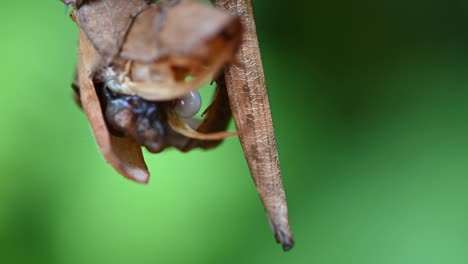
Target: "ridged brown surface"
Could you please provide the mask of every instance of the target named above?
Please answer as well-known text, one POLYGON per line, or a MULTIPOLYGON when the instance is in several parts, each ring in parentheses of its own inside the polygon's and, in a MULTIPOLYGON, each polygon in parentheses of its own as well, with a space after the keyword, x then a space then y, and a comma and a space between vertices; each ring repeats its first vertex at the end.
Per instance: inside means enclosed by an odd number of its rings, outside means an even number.
MULTIPOLYGON (((198 87, 198 83, 210 78, 232 59, 243 34, 243 42, 238 54, 238 64, 229 66, 225 69, 225 90, 221 82, 212 106, 207 112, 207 118, 198 129, 208 132, 224 128, 228 123, 230 114, 228 105, 229 101, 244 151, 251 173, 273 229, 277 241, 282 244, 284 250, 290 250, 294 243, 290 232, 285 194, 283 188, 266 86, 255 27, 251 0, 216 0, 215 5, 242 18, 243 28, 236 16, 231 16, 195 1, 185 0, 164 2, 149 6, 150 1, 138 0, 82 0, 74 6, 73 17, 80 28, 80 56, 78 70, 78 79, 80 87, 80 99, 90 123, 99 148, 105 158, 118 172, 131 179, 141 182, 147 182, 149 174, 143 159, 140 146, 130 139, 114 137, 109 133, 94 84, 108 81, 105 69, 110 66, 114 67, 123 85, 139 96, 150 101, 177 98, 181 91, 187 92, 198 87), (187 73, 195 78, 186 84, 187 73), (123 76, 124 65, 130 66, 123 76), (127 58, 136 61, 126 63, 127 58)), ((197 140, 188 140, 178 135, 172 142, 175 147, 185 150, 195 147, 208 148, 216 146, 219 141, 205 143, 197 140)), ((171 126, 180 134, 185 134, 171 126)))
POLYGON ((277 150, 268 96, 255 25, 251 0, 215 0, 214 5, 241 17, 245 30, 242 44, 238 55, 239 65, 228 66, 225 72, 226 83, 233 115, 245 155, 254 181, 270 221, 277 242, 282 244, 283 249, 287 251, 293 247, 294 243, 290 229, 288 217, 288 211, 283 187, 277 150))

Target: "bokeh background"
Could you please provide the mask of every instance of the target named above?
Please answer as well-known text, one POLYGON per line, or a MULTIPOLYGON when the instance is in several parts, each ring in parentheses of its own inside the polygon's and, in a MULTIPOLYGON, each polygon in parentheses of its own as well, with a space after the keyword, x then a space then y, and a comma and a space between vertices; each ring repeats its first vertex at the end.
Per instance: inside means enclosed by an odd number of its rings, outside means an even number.
POLYGON ((362 1, 301 1, 255 0, 254 4, 281 160, 284 182, 289 205, 291 224, 297 244, 291 252, 283 253, 275 243, 248 171, 238 140, 230 139, 217 149, 209 152, 196 151, 186 154, 171 150, 159 155, 146 155, 152 175, 149 185, 142 186, 123 179, 104 162, 97 150, 85 117, 72 101, 70 85, 76 60, 77 29, 64 12, 62 4, 54 0, 36 1, 1 1, 0 6, 0 129, 0 263, 328 263, 332 264, 423 263, 468 263, 468 2, 452 0, 362 1))

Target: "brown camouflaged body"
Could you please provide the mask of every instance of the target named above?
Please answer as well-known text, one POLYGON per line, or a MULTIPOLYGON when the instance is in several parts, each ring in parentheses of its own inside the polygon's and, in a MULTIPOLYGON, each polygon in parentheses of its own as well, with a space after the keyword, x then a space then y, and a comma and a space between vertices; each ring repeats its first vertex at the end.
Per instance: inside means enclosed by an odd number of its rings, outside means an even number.
MULTIPOLYGON (((85 0, 76 2, 73 18, 80 28, 80 41, 78 75, 80 90, 80 99, 91 125, 98 145, 105 159, 120 173, 130 179, 144 183, 148 181, 149 174, 139 145, 127 138, 118 138, 109 133, 95 89, 94 83, 99 80, 103 68, 112 64, 122 71, 126 60, 134 60, 142 64, 166 62, 174 58, 184 57, 183 63, 190 62, 203 64, 219 52, 225 56, 223 48, 228 43, 237 49, 240 45, 236 65, 231 65, 226 68, 220 82, 213 104, 207 111, 205 120, 197 129, 202 132, 218 131, 226 128, 232 112, 241 142, 251 173, 273 229, 277 241, 282 244, 284 250, 289 250, 294 244, 289 226, 286 200, 283 188, 271 114, 261 58, 256 33, 251 0, 217 0, 213 1, 216 6, 234 15, 232 16, 218 10, 204 7, 200 12, 212 18, 208 21, 201 19, 195 7, 187 8, 200 3, 190 0, 173 0, 159 5, 149 4, 153 1, 135 0, 85 0), (241 20, 244 30, 234 24, 239 23, 238 16, 241 20), (211 39, 221 40, 212 45, 211 39), (200 40, 211 40, 200 44, 200 40), (177 3, 171 8, 170 2, 177 3)), ((220 141, 205 141, 186 139, 181 150, 188 150, 195 147, 209 148, 217 145, 220 141)))

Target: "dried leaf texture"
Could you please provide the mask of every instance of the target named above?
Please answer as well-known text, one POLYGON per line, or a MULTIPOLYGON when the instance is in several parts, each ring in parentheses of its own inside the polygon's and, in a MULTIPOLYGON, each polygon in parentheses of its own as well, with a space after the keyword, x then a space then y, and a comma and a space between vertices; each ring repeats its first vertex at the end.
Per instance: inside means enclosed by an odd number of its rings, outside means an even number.
POLYGON ((257 37, 252 7, 251 0, 215 0, 214 4, 229 12, 241 16, 245 29, 244 37, 239 53, 240 65, 229 65, 225 71, 226 83, 231 104, 232 111, 244 152, 254 181, 268 216, 277 241, 282 244, 283 249, 287 251, 293 247, 294 243, 290 229, 288 217, 288 211, 281 176, 279 161, 266 85, 257 37))
POLYGON ((235 53, 240 45, 242 28, 239 18, 228 14, 201 2, 188 0, 180 0, 176 4, 166 3, 152 6, 137 16, 130 29, 120 54, 120 59, 132 62, 129 74, 122 80, 129 93, 133 93, 147 100, 172 100, 198 88, 202 85, 216 78, 224 65, 232 61, 235 53))
POLYGON ((117 56, 120 50, 129 29, 135 17, 141 12, 149 7, 146 1, 138 0, 113 0, 111 1, 96 0, 92 1, 86 1, 79 6, 77 10, 77 24, 86 34, 104 60, 108 63, 117 56))
MULTIPOLYGON (((240 43, 241 24, 239 19, 200 2, 191 0, 167 1, 157 4, 144 0, 90 0, 75 2, 72 17, 80 29, 80 63, 78 69, 78 78, 80 89, 80 100, 88 118, 100 150, 107 161, 120 173, 126 177, 141 182, 147 182, 149 175, 139 145, 127 138, 118 138, 109 133, 93 82, 106 82, 106 68, 112 66, 120 75, 122 86, 128 85, 130 94, 136 94, 147 100, 170 100, 196 89, 202 84, 210 80, 226 63, 232 59, 240 43), (193 81, 185 82, 188 75, 193 76, 193 81)), ((233 134, 225 132, 215 131, 220 125, 210 128, 208 124, 215 124, 212 117, 222 117, 221 123, 227 124, 230 114, 223 110, 220 115, 210 114, 211 119, 207 119, 201 126, 203 133, 196 131, 179 121, 186 129, 180 129, 195 138, 203 139, 219 140, 233 134), (211 135, 205 133, 211 131, 211 135)), ((169 141, 176 147, 185 151, 196 146, 203 148, 210 144, 193 144, 200 141, 190 140, 180 135, 173 135, 169 141)), ((216 110, 213 106, 211 112, 216 110)))
POLYGON ((122 58, 128 60, 145 63, 152 63, 158 60, 169 58, 187 57, 199 60, 197 61, 209 60, 213 57, 223 53, 227 46, 238 47, 240 40, 239 36, 240 26, 239 19, 235 16, 231 16, 208 5, 195 1, 190 1, 184 0, 172 6, 162 5, 153 6, 139 15, 136 19, 129 32, 121 53, 122 58))
POLYGON ((208 148, 215 146, 230 133, 218 131, 227 126, 231 113, 227 105, 229 101, 246 158, 253 178, 277 240, 285 250, 291 249, 294 243, 288 221, 288 212, 282 182, 267 91, 256 33, 251 0, 216 0, 214 4, 235 15, 229 14, 197 1, 190 0, 166 1, 156 4, 146 0, 84 0, 76 2, 73 15, 80 29, 80 56, 78 70, 78 79, 80 87, 80 99, 90 123, 99 148, 106 160, 120 173, 130 179, 144 183, 148 181, 149 174, 139 145, 128 138, 118 138, 109 133, 94 83, 106 83, 110 80, 118 83, 115 92, 137 96, 149 101, 162 101, 173 100, 199 87, 217 76, 226 63, 233 62, 234 55, 239 49, 239 64, 228 66, 224 73, 227 90, 221 80, 212 106, 206 112, 207 118, 200 124, 185 124, 169 110, 168 114, 173 131, 180 133, 169 140, 170 144, 185 151, 195 147, 208 148), (111 78, 107 74, 109 69, 115 72, 111 78), (215 140, 210 143, 204 143, 206 139, 215 140), (197 131, 192 130, 198 125, 197 131))
POLYGON ((99 148, 106 161, 110 163, 119 173, 132 180, 142 183, 146 183, 149 178, 149 173, 143 158, 141 147, 128 138, 119 138, 110 134, 103 116, 102 111, 92 78, 96 70, 102 66, 102 59, 100 55, 88 39, 85 33, 80 30, 79 47, 78 79, 80 86, 80 97, 83 108, 89 121, 99 148))

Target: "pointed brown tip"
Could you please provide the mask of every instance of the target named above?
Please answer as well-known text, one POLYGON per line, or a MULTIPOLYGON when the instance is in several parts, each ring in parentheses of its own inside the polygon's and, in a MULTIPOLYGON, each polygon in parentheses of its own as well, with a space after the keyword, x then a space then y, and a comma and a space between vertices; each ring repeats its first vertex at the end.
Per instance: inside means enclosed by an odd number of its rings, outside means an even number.
POLYGON ((126 178, 141 184, 146 184, 149 182, 149 178, 150 174, 149 174, 148 170, 143 169, 139 168, 131 167, 125 167, 127 168, 122 168, 122 172, 121 172, 126 178))
POLYGON ((127 178, 143 184, 148 182, 149 174, 140 145, 137 144, 128 138, 122 138, 114 136, 110 133, 107 127, 99 100, 92 78, 92 74, 96 68, 100 66, 101 61, 100 56, 86 36, 83 31, 80 31, 80 53, 78 71, 78 77, 80 89, 80 100, 90 123, 93 133, 100 151, 108 163, 113 166, 116 170, 127 178))
POLYGON ((243 40, 234 64, 227 66, 225 72, 226 84, 233 116, 245 156, 247 161, 254 181, 275 235, 277 242, 281 244, 285 251, 290 250, 294 244, 289 225, 287 205, 281 176, 279 160, 265 79, 256 31, 252 5, 250 0, 214 0, 215 5, 231 13, 236 14, 241 18, 244 28, 243 40))
POLYGON ((288 231, 288 233, 282 232, 284 231, 275 230, 275 232, 274 234, 276 242, 282 245, 283 250, 286 252, 292 249, 294 245, 294 240, 292 236, 288 231))

